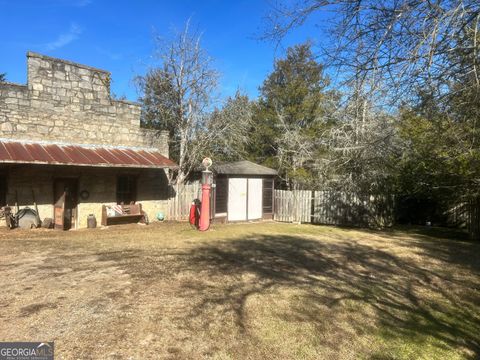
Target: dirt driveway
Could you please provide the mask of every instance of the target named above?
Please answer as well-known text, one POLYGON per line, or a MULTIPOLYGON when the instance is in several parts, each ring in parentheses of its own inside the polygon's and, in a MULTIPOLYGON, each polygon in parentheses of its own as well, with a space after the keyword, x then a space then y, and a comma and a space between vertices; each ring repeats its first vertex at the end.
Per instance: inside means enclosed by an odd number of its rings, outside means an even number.
POLYGON ((195 232, 186 224, 165 223, 147 226, 131 225, 102 229, 61 232, 44 230, 0 232, 0 341, 55 341, 57 359, 260 359, 356 359, 360 358, 383 359, 473 359, 480 356, 480 244, 443 238, 446 233, 433 234, 420 229, 373 232, 315 226, 270 223, 256 224, 218 225, 206 233, 195 232))

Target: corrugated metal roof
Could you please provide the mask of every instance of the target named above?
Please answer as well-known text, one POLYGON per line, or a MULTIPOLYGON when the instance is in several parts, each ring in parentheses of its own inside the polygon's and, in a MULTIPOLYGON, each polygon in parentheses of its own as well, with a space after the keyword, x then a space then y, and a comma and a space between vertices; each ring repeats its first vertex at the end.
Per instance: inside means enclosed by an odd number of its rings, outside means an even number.
POLYGON ((267 175, 274 176, 279 173, 275 170, 267 167, 245 160, 241 161, 226 163, 214 164, 211 169, 218 174, 239 175, 267 175))
POLYGON ((18 141, 6 139, 0 139, 0 163, 24 163, 81 166, 108 167, 158 168, 174 168, 178 166, 175 163, 161 154, 158 150, 154 149, 133 148, 90 145, 68 144, 60 144, 41 142, 36 142, 18 141))

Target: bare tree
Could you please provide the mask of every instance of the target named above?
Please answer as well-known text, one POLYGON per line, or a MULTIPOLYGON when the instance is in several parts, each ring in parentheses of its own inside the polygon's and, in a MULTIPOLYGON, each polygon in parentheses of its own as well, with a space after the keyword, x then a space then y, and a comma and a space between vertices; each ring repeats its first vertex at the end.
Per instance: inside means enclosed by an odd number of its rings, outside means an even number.
POLYGON ((326 177, 326 184, 346 190, 355 192, 372 193, 386 191, 393 174, 392 164, 398 149, 398 140, 394 117, 381 111, 369 98, 362 98, 360 106, 356 100, 349 101, 343 108, 337 110, 339 120, 326 137, 328 141, 328 152, 324 162, 322 163, 326 177))
MULTIPOLYGON (((294 190, 298 190, 301 185, 300 178, 305 177, 305 167, 313 160, 316 150, 316 142, 307 134, 303 128, 290 124, 287 118, 289 117, 281 106, 275 106, 275 111, 277 119, 277 123, 280 131, 276 143, 276 156, 279 168, 281 176, 283 175, 283 180, 294 190)), ((305 187, 306 179, 302 179, 305 187)))
POLYGON ((178 162, 179 171, 171 178, 171 182, 182 183, 205 154, 205 150, 214 137, 214 134, 206 132, 209 113, 213 105, 219 74, 212 66, 212 60, 200 44, 201 34, 190 29, 189 20, 182 32, 176 33, 172 40, 166 40, 159 37, 155 38, 157 47, 154 57, 157 62, 156 66, 149 70, 146 75, 137 77, 136 81, 142 93, 143 119, 144 126, 162 130, 168 130, 170 134, 170 149, 171 157, 178 162))
POLYGON ((248 96, 237 91, 235 95, 226 99, 225 103, 221 109, 216 109, 212 114, 208 126, 208 134, 214 135, 210 142, 211 156, 217 159, 228 161, 238 160, 246 158, 248 154, 247 146, 250 142, 252 126, 253 107, 253 103, 248 96))
POLYGON ((268 25, 263 37, 279 40, 294 28, 302 25, 308 19, 321 12, 335 14, 328 17, 328 21, 333 23, 328 40, 324 45, 324 62, 340 70, 344 80, 367 80, 373 71, 378 78, 388 81, 390 104, 395 104, 417 94, 419 88, 429 88, 434 91, 437 99, 443 99, 452 82, 463 79, 466 85, 480 87, 479 53, 480 49, 479 23, 480 19, 480 2, 476 0, 439 0, 435 1, 415 0, 391 0, 387 1, 367 0, 300 0, 291 2, 278 2, 268 17, 268 25))
POLYGON ((439 0, 435 1, 413 0, 294 0, 277 2, 268 16, 268 24, 263 38, 280 41, 288 32, 322 13, 322 20, 330 27, 323 33, 318 35, 322 58, 325 65, 337 70, 336 84, 343 92, 343 106, 336 108, 335 115, 338 120, 328 135, 328 156, 316 162, 326 178, 343 187, 372 191, 385 185, 388 181, 390 162, 398 150, 394 120, 395 109, 403 104, 416 102, 419 91, 426 91, 442 109, 448 111, 459 92, 473 92, 480 95, 479 61, 480 39, 479 35, 480 3, 476 0, 439 0))

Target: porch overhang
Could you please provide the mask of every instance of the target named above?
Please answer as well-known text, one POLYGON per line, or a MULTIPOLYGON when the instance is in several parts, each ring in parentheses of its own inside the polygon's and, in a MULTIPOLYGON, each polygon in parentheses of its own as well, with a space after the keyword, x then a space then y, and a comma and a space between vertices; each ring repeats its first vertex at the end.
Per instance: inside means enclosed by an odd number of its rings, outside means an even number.
POLYGON ((161 154, 157 149, 151 148, 128 147, 118 146, 98 145, 59 143, 37 141, 0 139, 0 164, 27 164, 99 167, 136 168, 177 168, 177 165, 171 160, 161 154))

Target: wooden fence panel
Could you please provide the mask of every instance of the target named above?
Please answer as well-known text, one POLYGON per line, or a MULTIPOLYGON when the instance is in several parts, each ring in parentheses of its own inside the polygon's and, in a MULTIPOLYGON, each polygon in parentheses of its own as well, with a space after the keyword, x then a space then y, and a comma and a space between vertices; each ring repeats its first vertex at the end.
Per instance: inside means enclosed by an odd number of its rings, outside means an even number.
POLYGON ((306 190, 297 190, 293 192, 294 200, 294 205, 293 205, 296 210, 294 218, 294 222, 299 222, 310 223, 312 219, 311 218, 312 191, 306 190))
POLYGON ((462 228, 468 227, 469 221, 469 216, 472 202, 462 202, 450 207, 447 211, 444 212, 448 226, 452 226, 462 228))
MULTIPOLYGON (((388 195, 380 195, 358 194, 329 190, 316 191, 304 190, 274 190, 274 220, 282 222, 295 222, 334 225, 370 226, 377 227, 387 226, 393 223, 393 198, 388 195)), ((199 197, 201 188, 200 183, 195 183, 172 186, 170 190, 167 219, 181 221, 188 220, 190 207, 192 200, 199 197)), ((480 235, 480 202, 476 206, 470 205, 469 226, 470 230, 480 235)))
POLYGON ((181 221, 188 220, 189 216, 190 208, 192 201, 200 196, 200 184, 197 182, 190 184, 175 185, 171 186, 169 190, 168 209, 167 220, 172 220, 181 221))
POLYGON ((285 190, 275 190, 275 204, 274 219, 278 221, 289 222, 299 222, 332 225, 342 225, 369 226, 378 227, 391 225, 393 222, 393 198, 388 195, 361 195, 331 190, 314 191, 304 190, 287 191, 285 190))
POLYGON ((467 227, 470 237, 475 240, 480 240, 480 199, 474 199, 469 202, 469 207, 467 223, 467 227))
POLYGON ((292 196, 291 192, 283 190, 274 190, 274 219, 278 221, 285 222, 289 222, 293 221, 292 210, 292 196))
POLYGON ((274 220, 284 222, 311 222, 311 203, 312 199, 311 194, 313 192, 306 190, 297 190, 293 191, 281 190, 274 190, 274 220))

